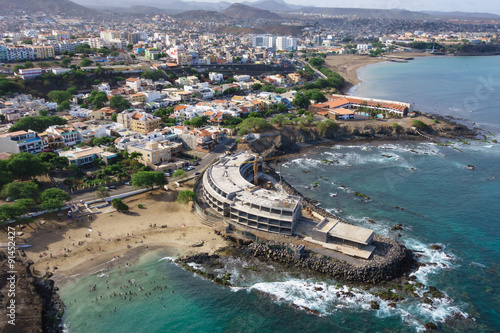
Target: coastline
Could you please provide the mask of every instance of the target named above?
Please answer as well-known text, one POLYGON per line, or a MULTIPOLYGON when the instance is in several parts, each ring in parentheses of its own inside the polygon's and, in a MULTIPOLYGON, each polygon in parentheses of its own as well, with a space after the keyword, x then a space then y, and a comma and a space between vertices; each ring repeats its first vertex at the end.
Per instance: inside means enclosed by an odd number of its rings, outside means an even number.
POLYGON ((151 194, 147 193, 131 197, 123 201, 131 207, 131 214, 121 214, 108 207, 100 214, 84 216, 77 221, 69 223, 65 217, 59 218, 54 214, 43 215, 40 219, 46 222, 42 225, 33 221, 24 230, 24 235, 18 237, 20 242, 24 241, 33 246, 22 250, 27 260, 33 262, 32 270, 35 276, 43 277, 48 273, 57 284, 64 282, 69 278, 94 273, 105 268, 114 258, 123 257, 132 259, 148 251, 163 248, 169 249, 177 256, 201 252, 213 253, 217 249, 224 246, 225 242, 221 237, 214 234, 211 228, 200 223, 199 219, 191 210, 191 205, 181 205, 174 202, 177 192, 156 190, 151 194), (203 240, 202 247, 190 246, 203 240), (136 208, 139 203, 145 205, 143 209, 136 208))
MULTIPOLYGON (((345 81, 345 86, 339 91, 343 94, 347 94, 351 88, 362 82, 358 75, 358 69, 368 65, 390 61, 390 59, 382 58, 373 58, 368 56, 354 55, 337 55, 333 56, 328 56, 325 60, 325 67, 328 68, 344 77, 345 81)), ((431 54, 422 52, 417 53, 409 52, 403 52, 394 55, 401 58, 411 58, 435 56, 431 54)))

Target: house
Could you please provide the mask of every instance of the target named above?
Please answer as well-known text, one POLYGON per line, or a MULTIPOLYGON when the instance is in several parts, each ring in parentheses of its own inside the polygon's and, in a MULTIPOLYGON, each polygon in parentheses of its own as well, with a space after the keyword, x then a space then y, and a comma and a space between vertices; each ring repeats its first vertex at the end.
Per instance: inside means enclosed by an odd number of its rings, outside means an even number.
POLYGON ((43 143, 41 138, 37 134, 37 133, 31 130, 25 131, 24 130, 0 135, 0 152, 5 153, 14 153, 27 152, 33 154, 37 154, 43 150, 43 143))
POLYGON ((135 94, 131 94, 130 97, 131 102, 136 103, 145 103, 146 101, 146 95, 143 93, 137 93, 135 94))
POLYGON ((153 116, 153 115, 145 112, 133 111, 134 112, 125 111, 117 115, 117 122, 127 128, 133 131, 140 133, 147 133, 152 131, 160 127, 161 122, 161 118, 153 116))
POLYGON ((210 72, 209 75, 209 80, 210 80, 215 83, 218 83, 223 81, 223 74, 221 73, 210 72))
POLYGON ((182 142, 191 149, 197 151, 208 152, 216 145, 212 138, 212 134, 205 129, 194 129, 189 131, 181 133, 179 137, 182 142))
POLYGON ((46 149, 55 150, 61 149, 65 147, 65 144, 63 136, 49 132, 43 132, 38 134, 42 141, 43 149, 46 150, 46 149))
POLYGON ((68 158, 69 162, 78 166, 79 167, 88 167, 92 166, 94 162, 97 158, 101 158, 106 164, 110 164, 115 161, 117 156, 116 153, 104 152, 101 148, 97 147, 77 147, 71 150, 65 151, 60 151, 58 156, 63 156, 68 158))
POLYGON ((142 80, 137 78, 127 78, 125 82, 126 85, 132 89, 133 89, 136 91, 140 91, 141 89, 142 80))
POLYGON ((78 138, 78 134, 75 128, 71 126, 65 125, 58 125, 56 126, 51 126, 46 129, 46 132, 52 133, 63 137, 65 146, 73 146, 77 144, 79 140, 78 138))
POLYGON ((138 159, 144 164, 154 168, 154 164, 155 165, 161 164, 165 162, 169 162, 173 160, 173 157, 180 155, 182 152, 182 143, 176 142, 166 141, 150 141, 143 143, 132 144, 127 147, 127 151, 130 153, 135 152, 142 154, 138 159))
POLYGON ((112 115, 117 112, 116 111, 108 107, 103 107, 103 108, 91 112, 90 117, 91 119, 98 120, 112 120, 112 115))

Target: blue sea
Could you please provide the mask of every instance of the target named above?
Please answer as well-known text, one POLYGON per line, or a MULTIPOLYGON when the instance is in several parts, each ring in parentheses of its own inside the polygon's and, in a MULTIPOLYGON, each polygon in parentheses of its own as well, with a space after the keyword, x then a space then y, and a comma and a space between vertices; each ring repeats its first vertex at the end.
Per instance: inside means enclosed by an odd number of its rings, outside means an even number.
POLYGON ((220 273, 231 272, 233 287, 222 287, 184 270, 172 262, 173 248, 151 251, 126 266, 122 260, 111 269, 71 281, 61 287, 61 295, 67 307, 64 318, 66 332, 378 332, 422 332, 426 322, 433 321, 443 332, 500 332, 500 211, 500 145, 490 142, 498 136, 500 125, 498 93, 480 101, 473 111, 451 102, 472 94, 474 78, 486 77, 498 68, 499 57, 417 59, 408 63, 384 63, 362 68, 360 72, 364 82, 353 89, 357 95, 415 102, 416 109, 469 119, 478 123, 487 123, 486 141, 449 142, 442 145, 431 143, 416 143, 341 145, 319 148, 313 152, 285 163, 281 167, 282 175, 302 193, 319 201, 322 207, 348 221, 396 239, 417 252, 422 266, 412 274, 424 287, 416 291, 421 295, 432 285, 446 296, 429 305, 408 296, 397 304, 395 309, 372 293, 383 287, 349 284, 316 276, 310 277, 289 273, 269 264, 261 264, 258 272, 248 268, 257 264, 239 259, 228 260, 220 273), (376 301, 381 305, 379 310, 370 309, 369 301, 376 301), (395 224, 402 224, 402 231, 390 230, 395 224), (364 193, 370 200, 357 197, 354 192, 364 193), (403 73, 411 73, 411 79, 402 79, 403 73), (306 308, 319 311, 320 315, 310 313, 306 308), (433 250, 430 245, 439 245, 442 250, 433 250), (330 164, 321 163, 325 159, 337 162, 330 164), (468 79, 464 78, 464 68, 468 68, 468 79), (476 170, 464 169, 470 163, 476 170), (89 291, 89 286, 96 286, 96 291, 89 291))

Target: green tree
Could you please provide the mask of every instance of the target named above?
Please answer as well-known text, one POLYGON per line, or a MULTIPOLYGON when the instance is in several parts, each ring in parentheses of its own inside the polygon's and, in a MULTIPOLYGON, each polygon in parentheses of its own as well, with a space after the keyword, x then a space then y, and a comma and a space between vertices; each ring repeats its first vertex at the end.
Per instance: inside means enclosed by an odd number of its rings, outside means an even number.
POLYGON ((122 111, 130 108, 132 106, 131 105, 130 101, 124 98, 120 95, 114 95, 110 100, 110 107, 115 110, 120 111, 122 111))
POLYGON ((49 188, 42 192, 40 198, 42 202, 40 206, 42 209, 51 211, 55 210, 59 210, 65 206, 65 202, 72 198, 64 191, 60 189, 54 188, 49 188))
POLYGON ((80 63, 80 67, 87 67, 91 65, 92 63, 93 65, 93 61, 87 58, 84 58, 80 63))
POLYGON ((21 216, 27 213, 27 207, 23 205, 22 201, 21 203, 16 202, 12 205, 6 204, 0 206, 0 224, 4 224, 12 220, 16 220, 21 216))
POLYGON ((240 124, 238 128, 239 128, 238 134, 240 135, 244 135, 251 132, 255 131, 256 132, 262 131, 268 129, 270 125, 265 119, 261 118, 247 118, 240 124))
POLYGON ((115 198, 111 200, 112 207, 113 206, 117 211, 122 212, 128 212, 129 210, 129 206, 124 203, 123 202, 122 200, 118 198, 115 198))
POLYGON ((24 66, 26 69, 30 68, 34 68, 34 64, 30 61, 26 61, 24 64, 24 66))
POLYGON ((154 186, 161 186, 165 184, 165 180, 164 176, 161 172, 151 171, 142 171, 135 173, 132 177, 131 182, 133 186, 153 189, 154 186))
POLYGON ((108 98, 105 92, 101 91, 100 92, 94 91, 92 91, 90 95, 87 99, 87 101, 91 102, 94 106, 94 110, 96 110, 102 108, 108 100, 108 98))
POLYGON ((68 101, 63 101, 58 107, 58 111, 61 112, 68 110, 72 109, 71 108, 70 102, 68 101))
POLYGON ((65 119, 55 116, 51 116, 47 117, 45 116, 33 117, 29 116, 20 119, 12 126, 9 128, 9 132, 13 132, 21 130, 25 130, 26 131, 30 129, 37 132, 42 132, 50 126, 55 125, 63 125, 67 123, 65 119))
POLYGON ((66 68, 69 67, 70 63, 71 65, 71 58, 63 58, 65 59, 61 60, 61 66, 66 68))
POLYGON ((192 201, 195 201, 197 197, 197 195, 195 192, 188 190, 184 190, 180 192, 179 193, 176 200, 176 201, 181 204, 186 204, 192 201))
POLYGON ((333 120, 327 119, 325 120, 316 122, 316 125, 319 130, 321 135, 325 135, 326 134, 328 130, 335 128, 337 125, 333 120))
POLYGON ((26 198, 26 199, 30 198, 34 198, 38 196, 38 185, 33 182, 12 182, 5 185, 2 189, 1 193, 4 198, 10 197, 14 199, 26 198))
POLYGON ((283 115, 277 115, 271 119, 271 124, 276 125, 279 127, 281 127, 289 120, 283 115))
POLYGON ((307 109, 310 104, 310 100, 301 92, 297 92, 295 96, 293 102, 294 106, 302 108, 307 109))
POLYGON ((69 92, 62 90, 52 90, 54 91, 50 91, 47 95, 48 98, 54 102, 61 104, 62 102, 70 100, 72 96, 71 95, 69 92))
POLYGON ((106 200, 107 197, 109 197, 109 191, 104 187, 99 187, 95 192, 96 197, 100 199, 106 200))
POLYGON ((187 177, 187 172, 181 169, 178 169, 173 172, 172 177, 179 179, 181 179, 187 177))
POLYGON ((16 177, 22 180, 26 178, 31 178, 41 174, 46 173, 47 169, 47 165, 44 163, 34 155, 29 153, 23 152, 12 156, 7 160, 7 165, 10 172, 16 177))

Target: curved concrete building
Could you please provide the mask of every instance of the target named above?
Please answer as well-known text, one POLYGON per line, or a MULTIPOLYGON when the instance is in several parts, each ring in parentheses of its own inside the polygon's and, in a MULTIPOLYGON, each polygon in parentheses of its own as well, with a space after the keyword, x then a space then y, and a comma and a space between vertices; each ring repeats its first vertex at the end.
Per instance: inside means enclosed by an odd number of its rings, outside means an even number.
POLYGON ((294 226, 301 214, 301 198, 262 188, 253 184, 246 179, 253 179, 253 164, 254 156, 248 153, 241 153, 233 156, 224 157, 210 167, 203 175, 203 196, 209 205, 220 214, 236 223, 259 230, 289 235, 293 233, 294 226))

